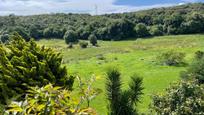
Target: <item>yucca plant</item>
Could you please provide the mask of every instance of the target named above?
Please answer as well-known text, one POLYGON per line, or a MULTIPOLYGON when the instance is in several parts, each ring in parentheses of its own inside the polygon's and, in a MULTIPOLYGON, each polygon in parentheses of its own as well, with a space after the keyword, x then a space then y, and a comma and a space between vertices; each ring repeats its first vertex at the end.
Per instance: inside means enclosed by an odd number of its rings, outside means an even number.
POLYGON ((109 101, 108 110, 109 110, 108 113, 110 115, 132 115, 139 114, 136 112, 138 112, 136 108, 138 101, 139 103, 140 97, 143 93, 142 92, 143 89, 142 84, 142 78, 140 78, 135 75, 132 78, 131 76, 131 81, 129 84, 129 89, 122 91, 121 87, 122 89, 121 75, 119 71, 117 69, 113 68, 114 69, 110 69, 107 73, 106 88, 106 92, 107 100, 109 101))

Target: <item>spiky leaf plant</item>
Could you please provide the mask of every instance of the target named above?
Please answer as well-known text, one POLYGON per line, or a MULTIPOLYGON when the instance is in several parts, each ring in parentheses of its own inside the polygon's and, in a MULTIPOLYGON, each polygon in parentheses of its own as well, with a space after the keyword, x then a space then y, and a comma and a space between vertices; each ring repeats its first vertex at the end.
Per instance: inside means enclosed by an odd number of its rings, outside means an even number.
POLYGON ((27 90, 29 86, 38 86, 40 87, 45 85, 49 83, 51 83, 58 86, 66 87, 70 89, 71 89, 73 84, 74 78, 67 75, 67 69, 61 65, 62 59, 61 55, 50 48, 40 47, 33 41, 26 42, 23 38, 16 33, 12 35, 11 40, 8 44, 5 45, 1 44, 0 47, 0 103, 3 104, 7 104, 8 100, 17 95, 21 95, 21 97, 24 96, 25 91, 27 90))

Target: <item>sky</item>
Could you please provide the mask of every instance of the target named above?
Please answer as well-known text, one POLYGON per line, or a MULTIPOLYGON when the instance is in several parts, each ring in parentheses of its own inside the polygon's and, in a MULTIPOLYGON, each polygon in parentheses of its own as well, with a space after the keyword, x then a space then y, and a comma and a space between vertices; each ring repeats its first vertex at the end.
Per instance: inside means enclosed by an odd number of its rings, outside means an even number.
POLYGON ((136 11, 146 9, 161 7, 166 7, 170 6, 196 2, 204 2, 204 0, 0 0, 0 15, 7 15, 11 14, 20 15, 28 15, 54 13, 88 13, 93 15, 97 14, 101 14, 118 13, 136 11))

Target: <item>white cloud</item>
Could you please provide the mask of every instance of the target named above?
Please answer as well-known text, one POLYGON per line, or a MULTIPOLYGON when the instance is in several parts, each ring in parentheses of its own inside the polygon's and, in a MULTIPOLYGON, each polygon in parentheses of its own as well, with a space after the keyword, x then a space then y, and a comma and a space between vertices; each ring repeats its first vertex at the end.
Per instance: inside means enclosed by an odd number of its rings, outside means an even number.
POLYGON ((157 7, 164 7, 174 5, 176 4, 162 4, 147 6, 137 6, 139 7, 134 6, 120 5, 116 5, 114 4, 115 0, 0 0, 0 15, 5 15, 13 13, 17 15, 30 15, 34 14, 51 13, 62 12, 66 13, 70 12, 77 13, 86 13, 95 14, 95 6, 99 7, 98 8, 98 14, 111 13, 117 13, 133 11, 144 9, 152 8, 157 7))

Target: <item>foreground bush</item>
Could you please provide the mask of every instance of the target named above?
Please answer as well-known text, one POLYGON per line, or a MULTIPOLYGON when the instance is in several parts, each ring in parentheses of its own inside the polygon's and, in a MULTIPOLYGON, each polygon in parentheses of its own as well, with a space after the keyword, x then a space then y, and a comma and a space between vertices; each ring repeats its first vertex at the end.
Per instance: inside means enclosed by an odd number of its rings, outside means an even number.
POLYGON ((32 87, 26 92, 28 92, 26 96, 25 101, 17 102, 13 102, 7 109, 6 113, 13 112, 11 113, 17 112, 18 114, 27 115, 33 114, 46 115, 66 115, 64 114, 71 115, 89 115, 87 114, 95 115, 96 113, 94 109, 88 107, 86 108, 81 108, 81 105, 83 101, 82 98, 78 98, 72 94, 69 90, 63 89, 60 87, 54 87, 53 85, 49 84, 41 88, 37 87, 32 87))
POLYGON ((173 66, 178 66, 184 64, 185 53, 175 51, 171 50, 172 51, 168 51, 163 53, 157 57, 159 63, 166 65, 173 66))
POLYGON ((184 79, 190 80, 194 79, 199 80, 197 81, 201 84, 204 84, 204 53, 200 51, 198 51, 197 53, 196 51, 196 55, 195 58, 193 62, 189 67, 187 70, 188 71, 183 72, 181 77, 184 79))
POLYGON ((134 115, 138 112, 136 108, 138 101, 139 103, 140 97, 143 93, 142 92, 143 89, 142 84, 142 78, 136 77, 135 76, 131 77, 131 81, 129 84, 129 89, 124 91, 122 91, 121 86, 122 86, 121 77, 119 71, 116 69, 110 69, 107 73, 106 89, 107 97, 109 103, 108 108, 108 115, 134 115))
POLYGON ((16 34, 12 36, 11 41, 8 45, 2 46, 4 45, 0 45, 0 103, 3 104, 7 104, 9 100, 15 96, 21 95, 19 96, 21 97, 24 95, 26 90, 31 86, 38 86, 40 87, 45 85, 49 83, 51 83, 55 85, 66 87, 66 88, 71 89, 73 84, 74 78, 72 77, 68 77, 67 73, 67 69, 65 67, 61 66, 62 58, 59 53, 55 53, 52 49, 43 47, 39 47, 34 41, 26 42, 25 41, 22 37, 17 34, 16 34))
POLYGON ((167 93, 160 95, 154 95, 153 98, 152 108, 157 114, 166 115, 203 115, 204 113, 204 86, 202 85, 198 85, 197 81, 190 81, 186 82, 182 81, 182 82, 175 84, 174 84, 169 88, 167 89, 167 93))

